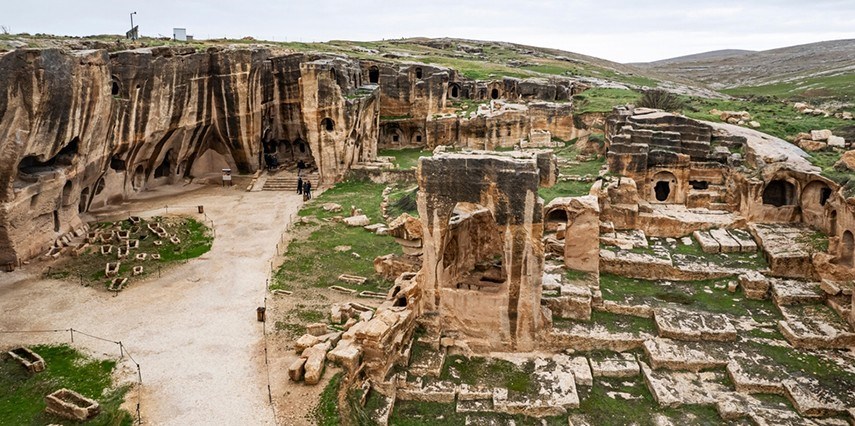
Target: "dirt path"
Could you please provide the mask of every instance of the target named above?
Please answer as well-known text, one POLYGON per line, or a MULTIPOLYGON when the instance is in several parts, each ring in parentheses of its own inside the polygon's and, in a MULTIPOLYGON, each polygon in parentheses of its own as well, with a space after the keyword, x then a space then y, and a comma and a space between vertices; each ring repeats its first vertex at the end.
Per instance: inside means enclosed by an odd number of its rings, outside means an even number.
MULTIPOLYGON (((204 205, 206 213, 216 223, 216 237, 211 251, 198 259, 172 269, 143 283, 135 283, 116 297, 104 291, 81 287, 74 284, 37 278, 43 265, 33 265, 14 272, 0 274, 0 329, 62 329, 71 327, 124 342, 141 366, 143 379, 142 416, 146 424, 245 424, 258 425, 275 424, 268 398, 261 325, 256 320, 255 308, 263 304, 269 263, 292 214, 297 212, 302 202, 298 195, 285 192, 246 192, 233 188, 206 187, 190 193, 169 198, 167 204, 189 206, 204 205)), ((68 342, 68 335, 0 335, 0 345, 47 341, 68 342)), ((94 352, 116 356, 116 345, 79 337, 74 342, 94 352)), ((162 207, 164 199, 148 198, 116 209, 137 211, 162 207)))

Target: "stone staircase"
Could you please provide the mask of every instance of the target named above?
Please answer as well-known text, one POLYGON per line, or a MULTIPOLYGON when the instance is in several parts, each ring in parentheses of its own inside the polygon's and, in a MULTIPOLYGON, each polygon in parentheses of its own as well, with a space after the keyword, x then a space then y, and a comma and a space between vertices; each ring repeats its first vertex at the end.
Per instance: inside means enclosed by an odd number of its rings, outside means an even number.
POLYGON ((688 203, 690 207, 704 207, 713 210, 728 210, 729 206, 726 202, 724 195, 726 192, 726 187, 723 185, 717 185, 711 184, 706 190, 690 189, 689 192, 689 201, 688 203))
MULTIPOLYGON (((288 191, 296 193, 298 176, 296 172, 288 171, 280 171, 273 175, 268 177, 261 190, 270 191, 288 191)), ((312 188, 315 191, 319 185, 319 176, 317 172, 313 172, 311 173, 304 173, 302 177, 304 182, 307 180, 311 182, 312 188)))

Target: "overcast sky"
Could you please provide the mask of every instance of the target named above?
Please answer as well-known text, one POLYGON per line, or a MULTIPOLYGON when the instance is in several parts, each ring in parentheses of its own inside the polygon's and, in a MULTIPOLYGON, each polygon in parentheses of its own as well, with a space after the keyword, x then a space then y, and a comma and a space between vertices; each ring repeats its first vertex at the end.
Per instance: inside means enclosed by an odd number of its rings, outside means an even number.
POLYGON ((507 41, 567 50, 621 62, 649 61, 719 49, 739 49, 760 50, 834 39, 855 38, 855 0, 568 0, 564 1, 482 0, 427 0, 417 1, 367 0, 280 0, 147 0, 136 2, 117 0, 4 0, 0 11, 0 24, 15 32, 79 35, 124 33, 130 26, 129 13, 136 10, 135 21, 145 36, 172 35, 172 27, 184 27, 197 38, 240 37, 250 35, 256 38, 281 41, 374 40, 415 36, 464 38, 507 41))

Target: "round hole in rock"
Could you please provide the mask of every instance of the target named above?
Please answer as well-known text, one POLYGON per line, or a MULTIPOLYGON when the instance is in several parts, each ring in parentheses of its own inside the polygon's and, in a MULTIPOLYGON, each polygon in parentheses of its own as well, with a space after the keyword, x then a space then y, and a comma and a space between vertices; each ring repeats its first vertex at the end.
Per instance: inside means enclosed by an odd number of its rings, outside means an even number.
POLYGON ((493 88, 491 92, 491 98, 494 99, 494 100, 499 98, 500 94, 498 89, 497 88, 493 88))
POLYGON ((322 127, 327 131, 330 132, 334 130, 334 125, 335 125, 333 120, 329 118, 324 118, 321 123, 322 127))

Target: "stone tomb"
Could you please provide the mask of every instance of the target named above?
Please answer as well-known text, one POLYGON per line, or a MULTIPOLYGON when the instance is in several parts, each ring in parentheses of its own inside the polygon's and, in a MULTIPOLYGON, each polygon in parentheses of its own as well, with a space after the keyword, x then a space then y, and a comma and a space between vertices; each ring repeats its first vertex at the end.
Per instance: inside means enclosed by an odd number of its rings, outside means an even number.
POLYGON ((76 392, 68 389, 60 389, 46 396, 45 399, 46 406, 45 411, 50 414, 56 415, 70 420, 82 422, 91 419, 100 413, 100 407, 99 403, 76 392))
POLYGON ((8 352, 9 355, 15 360, 24 366, 29 372, 34 373, 43 371, 45 368, 45 362, 43 358, 33 351, 26 347, 19 347, 8 352))

